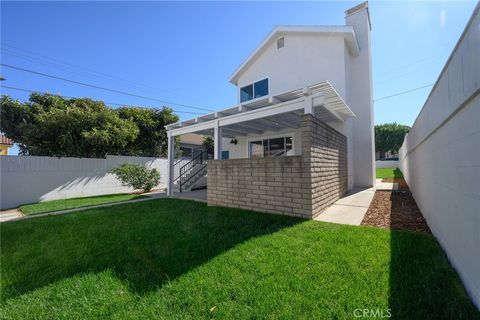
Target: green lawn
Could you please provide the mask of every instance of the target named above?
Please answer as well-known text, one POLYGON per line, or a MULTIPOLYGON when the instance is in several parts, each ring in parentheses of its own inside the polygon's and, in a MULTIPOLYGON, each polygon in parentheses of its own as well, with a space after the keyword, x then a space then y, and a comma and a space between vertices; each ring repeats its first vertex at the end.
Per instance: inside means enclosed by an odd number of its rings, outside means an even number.
POLYGON ((103 204, 136 199, 145 198, 145 196, 132 194, 114 194, 108 195, 74 198, 41 202, 32 204, 24 205, 19 208, 25 215, 31 215, 48 212, 90 206, 103 204))
POLYGON ((144 202, 96 209, 65 215, 3 223, 1 233, 1 319, 191 319, 204 318, 227 319, 268 318, 339 319, 354 318, 354 309, 379 309, 385 314, 389 308, 394 319, 480 319, 479 314, 466 295, 457 275, 448 263, 443 252, 433 237, 424 233, 396 232, 375 228, 338 225, 233 209, 210 207, 197 202, 172 199, 161 199, 144 202))
POLYGON ((377 168, 376 171, 376 176, 378 179, 382 178, 403 178, 403 175, 399 168, 377 168))

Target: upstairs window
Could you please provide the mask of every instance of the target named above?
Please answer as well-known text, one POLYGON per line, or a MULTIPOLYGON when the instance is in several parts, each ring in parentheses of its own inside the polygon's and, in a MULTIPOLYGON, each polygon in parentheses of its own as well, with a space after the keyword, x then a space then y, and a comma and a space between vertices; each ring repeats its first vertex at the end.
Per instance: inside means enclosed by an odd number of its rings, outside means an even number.
POLYGON ((268 78, 261 80, 249 85, 245 86, 240 89, 240 102, 243 102, 268 95, 268 78))
POLYGON ((241 88, 240 93, 240 101, 242 102, 250 100, 254 99, 253 98, 253 84, 246 86, 241 88))
POLYGON ((257 98, 268 95, 268 79, 265 79, 254 83, 254 98, 257 98))

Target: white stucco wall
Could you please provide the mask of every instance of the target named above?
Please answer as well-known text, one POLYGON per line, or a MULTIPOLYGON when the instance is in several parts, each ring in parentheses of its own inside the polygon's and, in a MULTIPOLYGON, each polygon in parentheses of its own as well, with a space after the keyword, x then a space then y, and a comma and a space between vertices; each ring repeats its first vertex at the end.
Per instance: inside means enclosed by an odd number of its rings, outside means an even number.
POLYGON ((277 49, 275 41, 266 48, 262 53, 241 75, 238 80, 238 88, 239 88, 265 78, 269 77, 269 93, 273 95, 300 88, 327 80, 334 86, 343 98, 345 95, 345 77, 344 64, 345 42, 343 37, 339 36, 335 36, 299 34, 288 34, 284 36, 285 40, 285 45, 282 49, 277 49))
POLYGON ((158 188, 166 187, 167 171, 167 159, 140 157, 109 156, 105 159, 73 158, 39 157, 35 156, 0 156, 0 209, 12 208, 24 204, 42 201, 87 196, 132 192, 131 188, 122 186, 115 176, 108 174, 109 169, 124 163, 144 164, 150 168, 155 168, 161 173, 161 181, 158 188))
POLYGON ((346 24, 353 26, 360 51, 359 56, 352 56, 344 39, 341 35, 309 34, 293 33, 284 35, 284 48, 277 49, 276 41, 265 47, 261 53, 238 77, 238 88, 265 78, 269 78, 269 94, 273 95, 329 80, 357 117, 341 125, 328 123, 333 127, 346 134, 347 138, 348 160, 348 183, 349 189, 355 186, 373 186, 375 179, 375 167, 373 125, 373 99, 371 69, 370 38, 370 25, 368 11, 366 6, 346 17, 346 24))
POLYGON ((346 102, 356 116, 351 122, 352 127, 350 133, 346 136, 353 144, 348 150, 353 149, 353 180, 355 186, 368 187, 374 185, 375 178, 374 135, 373 100, 372 70, 371 53, 371 38, 369 14, 366 7, 354 13, 346 16, 346 24, 353 26, 360 49, 359 57, 350 57, 350 63, 347 65, 346 74, 348 93, 347 92, 346 102))
POLYGON ((480 308, 480 94, 480 29, 479 4, 465 32, 451 56, 399 151, 401 169, 417 203, 433 233, 445 251, 450 261, 461 277, 466 288, 476 305, 480 308))

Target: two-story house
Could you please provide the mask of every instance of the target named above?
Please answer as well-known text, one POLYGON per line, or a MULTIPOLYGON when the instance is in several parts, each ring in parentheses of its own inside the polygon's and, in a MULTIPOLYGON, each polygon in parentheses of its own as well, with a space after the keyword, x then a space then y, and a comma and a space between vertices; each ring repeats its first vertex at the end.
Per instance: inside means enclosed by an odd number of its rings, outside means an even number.
POLYGON ((314 218, 353 187, 369 187, 374 185, 374 150, 370 34, 371 27, 367 1, 346 11, 346 24, 341 26, 277 26, 242 64, 234 72, 228 80, 238 88, 238 105, 210 114, 168 125, 170 173, 168 179, 168 194, 189 189, 198 180, 207 175, 207 198, 209 205, 217 205, 314 218), (214 160, 207 161, 207 156, 201 154, 180 170, 173 167, 174 136, 193 133, 213 136, 214 143, 214 160))

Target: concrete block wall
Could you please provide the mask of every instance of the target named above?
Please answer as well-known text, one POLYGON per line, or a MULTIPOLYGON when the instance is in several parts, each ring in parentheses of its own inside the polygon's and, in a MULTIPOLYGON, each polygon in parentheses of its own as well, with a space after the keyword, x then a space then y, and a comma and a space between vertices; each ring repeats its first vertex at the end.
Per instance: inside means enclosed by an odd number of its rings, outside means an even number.
POLYGON ((341 197, 347 192, 348 184, 347 143, 347 138, 343 135, 323 122, 311 115, 307 114, 302 117, 302 155, 305 169, 310 172, 310 179, 312 199, 312 216, 315 217, 341 197))
POLYGON ((346 137, 311 115, 304 115, 302 119, 302 156, 295 156, 252 159, 211 160, 208 164, 208 186, 207 199, 209 205, 230 207, 309 218, 313 218, 338 199, 346 192, 348 175, 347 168, 347 150, 346 137))
POLYGON ((256 211, 293 215, 308 218, 311 210, 311 193, 309 185, 308 173, 303 171, 302 156, 288 156, 271 158, 249 159, 214 160, 208 162, 207 196, 208 204, 222 206, 240 208, 256 211))
POLYGON ((31 156, 0 156, 0 209, 6 209, 29 203, 33 203, 41 201, 108 194, 133 192, 133 189, 122 185, 116 177, 107 172, 114 167, 126 163, 143 164, 150 168, 155 168, 160 172, 161 180, 157 188, 164 188, 166 184, 168 164, 166 159, 142 157, 108 156, 104 159, 84 158, 66 158, 31 156))
POLYGON ((480 24, 480 4, 478 4, 465 30, 445 66, 415 122, 405 139, 402 147, 399 151, 399 165, 418 205, 433 233, 462 279, 465 286, 475 304, 480 308, 480 124, 480 24))
POLYGON ((385 161, 377 160, 375 164, 377 169, 386 168, 398 168, 399 166, 399 161, 385 161))

